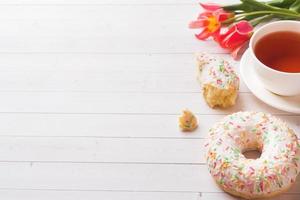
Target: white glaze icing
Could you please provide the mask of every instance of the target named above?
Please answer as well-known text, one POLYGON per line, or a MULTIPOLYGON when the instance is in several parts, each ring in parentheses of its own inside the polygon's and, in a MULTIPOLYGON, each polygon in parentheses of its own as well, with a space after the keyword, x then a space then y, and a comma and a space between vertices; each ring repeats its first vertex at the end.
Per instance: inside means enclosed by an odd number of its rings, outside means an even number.
POLYGON ((234 89, 238 90, 239 88, 239 79, 237 75, 229 62, 220 57, 218 57, 214 56, 214 57, 207 54, 201 53, 196 56, 199 68, 199 76, 198 78, 202 85, 209 84, 220 89, 227 89, 230 87, 234 87, 234 89))
POLYGON ((288 127, 286 123, 271 115, 259 112, 239 112, 228 116, 209 130, 209 137, 207 159, 209 170, 215 180, 223 189, 247 196, 255 195, 256 196, 263 196, 287 189, 291 184, 295 182, 296 177, 300 169, 300 147, 296 136, 292 130, 288 127), (256 159, 248 159, 241 153, 248 148, 257 148, 262 152, 260 158, 256 159))

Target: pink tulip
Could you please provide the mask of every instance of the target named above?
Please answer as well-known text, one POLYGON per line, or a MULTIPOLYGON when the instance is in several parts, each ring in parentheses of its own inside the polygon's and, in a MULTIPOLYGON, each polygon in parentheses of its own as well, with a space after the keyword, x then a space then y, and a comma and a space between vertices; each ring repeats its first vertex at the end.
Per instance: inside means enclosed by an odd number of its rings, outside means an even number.
POLYGON ((253 33, 253 28, 251 24, 247 21, 241 21, 235 24, 234 24, 230 27, 228 29, 224 34, 220 34, 216 39, 222 47, 229 50, 232 54, 235 59, 237 59, 247 48, 249 40, 251 37, 253 33))
POLYGON ((201 13, 200 14, 197 19, 197 20, 193 21, 189 24, 189 28, 194 29, 202 29, 202 31, 198 34, 196 34, 196 37, 200 40, 204 40, 211 36, 215 38, 219 35, 221 27, 221 23, 226 20, 232 17, 233 17, 233 13, 229 13, 223 10, 219 5, 215 4, 200 4, 201 6, 205 11, 201 13))
POLYGON ((207 11, 215 11, 221 9, 221 6, 217 4, 213 3, 200 3, 201 7, 207 11))

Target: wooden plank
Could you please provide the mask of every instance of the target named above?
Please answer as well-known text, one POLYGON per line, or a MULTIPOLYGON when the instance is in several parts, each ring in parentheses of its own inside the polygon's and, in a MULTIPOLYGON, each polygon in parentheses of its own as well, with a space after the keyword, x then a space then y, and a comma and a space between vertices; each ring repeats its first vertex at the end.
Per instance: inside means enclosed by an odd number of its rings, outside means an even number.
MULTIPOLYGON (((0 71, 3 72, 56 72, 95 72, 111 73, 110 75, 117 73, 121 74, 126 72, 131 73, 147 73, 154 74, 159 73, 179 75, 180 74, 186 75, 196 71, 196 61, 194 53, 180 54, 175 55, 171 53, 163 54, 154 54, 150 53, 140 54, 112 54, 90 53, 62 53, 64 54, 56 53, 22 53, 18 54, 12 53, 2 53, 0 56, 0 71)), ((229 55, 223 54, 222 56, 227 60, 231 59, 229 55)), ((237 69, 238 62, 232 61, 237 69)), ((219 54, 212 54, 217 56, 219 54)))
MULTIPOLYGON (((0 91, 60 91, 58 92, 69 91, 102 92, 181 92, 185 93, 190 92, 200 92, 200 87, 196 78, 196 62, 193 54, 180 54, 175 56, 167 54, 141 55, 119 55, 85 54, 0 54, 0 91)), ((249 90, 241 80, 240 92, 249 92, 249 90)), ((238 72, 238 63, 232 61, 233 64, 238 72)), ((223 55, 227 60, 231 59, 229 56, 223 55)))
MULTIPOLYGON (((47 137, 51 136, 58 137, 95 137, 118 138, 183 138, 206 138, 207 136, 208 129, 224 117, 224 115, 198 115, 199 125, 198 129, 194 132, 189 134, 183 133, 179 130, 177 121, 179 115, 138 115, 108 114, 25 114, 4 114, 0 114, 0 136, 2 136, 47 137)), ((300 138, 300 116, 294 116, 276 115, 290 124, 300 138)))
MULTIPOLYGON (((235 200, 240 199, 225 193, 207 193, 185 192, 137 192, 115 191, 74 191, 44 190, 8 190, 2 189, 0 192, 1 197, 7 200, 13 200, 22 198, 24 200, 38 200, 42 199, 47 200, 59 199, 70 200, 83 200, 87 199, 94 200, 98 200, 100 196, 106 200, 141 200, 139 199, 148 200, 204 200, 214 200, 218 199, 227 200, 235 200)), ((299 194, 284 194, 279 196, 273 197, 272 200, 297 200, 300 198, 299 194)))
POLYGON ((204 146, 207 141, 206 139, 192 139, 188 140, 176 139, 157 139, 121 138, 67 138, 15 137, 1 137, 0 146, 0 161, 20 162, 24 162, 28 161, 33 162, 68 162, 91 163, 137 163, 192 164, 204 165, 206 163, 206 159, 205 155, 206 149, 204 146))
POLYGON ((196 79, 195 74, 178 74, 149 73, 123 72, 111 74, 99 71, 97 72, 68 72, 52 71, 45 72, 0 72, 0 91, 37 91, 35 92, 43 91, 53 91, 62 92, 67 91, 71 92, 75 91, 92 92, 168 92, 196 92, 200 93, 200 87, 196 79))
MULTIPOLYGON (((149 24, 149 26, 154 26, 154 24, 150 25, 153 20, 147 19, 144 23, 146 24, 138 24, 138 20, 134 19, 138 13, 138 9, 145 10, 146 6, 117 6, 117 10, 127 15, 123 17, 129 22, 118 24, 115 18, 108 22, 108 17, 113 17, 103 9, 112 10, 116 6, 96 6, 94 9, 94 14, 93 18, 79 17, 72 14, 74 13, 69 13, 71 16, 65 16, 61 12, 61 16, 45 15, 40 17, 38 14, 27 16, 28 12, 18 16, 10 16, 13 18, 7 18, 8 16, 0 16, 0 22, 4 24, 0 29, 1 31, 0 36, 3 37, 13 36, 34 37, 54 38, 54 37, 63 39, 65 37, 78 37, 78 39, 84 39, 87 37, 99 37, 97 38, 108 37, 119 39, 116 37, 131 36, 140 36, 137 34, 147 34, 150 36, 145 30, 139 30, 137 26, 143 27, 149 24), (130 32, 129 28, 138 29, 134 32, 130 32), (100 17, 105 17, 101 22, 100 17), (96 14, 97 10, 102 13, 96 14), (112 20, 116 21, 114 25, 112 20), (119 28, 125 30, 116 30, 119 28), (18 31, 23 31, 22 34, 18 31), (126 12, 133 12, 130 14, 126 12)), ((167 18, 157 22, 155 25, 157 30, 153 30, 153 37, 161 37, 168 36, 166 32, 161 33, 158 31, 166 31, 165 23, 169 23, 168 31, 175 31, 177 26, 185 24, 186 26, 181 29, 183 30, 178 30, 176 34, 169 36, 170 38, 189 34, 194 41, 193 32, 186 27, 191 19, 177 18, 173 19, 167 18)), ((89 6, 78 7, 70 7, 64 6, 67 12, 73 12, 73 9, 84 12, 88 12, 89 6)), ((59 10, 60 6, 56 7, 54 6, 46 7, 41 5, 40 9, 54 11, 59 10)), ((35 6, 20 6, 23 11, 30 10, 29 8, 35 9, 35 6)), ((160 9, 163 11, 170 6, 164 6, 160 9)), ((170 12, 176 12, 172 8, 177 6, 171 6, 170 12)), ((154 9, 159 6, 147 6, 154 9)), ((137 37, 136 40, 144 38, 142 37, 137 37)), ((9 5, 7 8, 11 8, 9 5)), ((149 16, 152 13, 148 13, 149 16)))
MULTIPOLYGON (((39 20, 63 20, 62 23, 63 24, 69 21, 75 23, 75 20, 79 20, 79 24, 88 19, 91 22, 98 20, 99 25, 107 24, 114 25, 113 27, 106 27, 106 33, 110 30, 121 26, 125 27, 129 25, 140 25, 141 19, 143 19, 144 24, 157 19, 156 23, 160 24, 163 22, 167 22, 172 26, 172 22, 189 20, 190 16, 197 15, 201 9, 199 6, 191 5, 166 5, 164 6, 156 5, 92 5, 84 4, 79 6, 65 5, 66 4, 58 5, 47 5, 45 6, 37 4, 39 5, 14 6, 8 5, 2 5, 0 10, 3 11, 0 15, 1 20, 7 19, 8 20, 18 20, 23 22, 27 20, 36 20, 40 22, 39 20), (114 24, 114 22, 120 22, 119 16, 122 16, 122 21, 127 23, 120 23, 114 24), (176 14, 180 8, 181 15, 176 14), (5 15, 9 12, 16 15, 5 15), (157 20, 161 18, 161 22, 157 20), (147 16, 147 18, 142 18, 147 16)), ((141 27, 135 27, 134 30, 119 30, 127 33, 136 34, 135 30, 145 32, 145 30, 136 30, 141 27)), ((151 32, 155 35, 170 35, 166 32, 151 32)), ((47 24, 38 24, 47 27, 47 24)), ((57 27, 62 27, 58 23, 57 27)), ((106 35, 103 33, 98 33, 101 35, 106 35)), ((167 26, 168 30, 172 27, 167 26)), ((84 28, 87 25, 82 24, 84 28)), ((70 34, 69 30, 65 30, 70 34)), ((92 28, 99 28, 97 27, 89 27, 92 28)), ((51 23, 50 26, 55 25, 51 23)), ((63 35, 65 33, 59 32, 63 35)), ((118 33, 114 32, 113 35, 118 33)))
POLYGON ((24 137, 1 137, 0 144, 0 161, 17 161, 48 162, 82 162, 127 163, 192 163, 196 164, 205 163, 204 152, 204 144, 206 140, 202 139, 185 140, 175 139, 148 139, 126 138, 72 138, 24 137))
POLYGON ((0 53, 41 52, 56 52, 60 53, 71 52, 80 53, 78 52, 119 53, 192 53, 200 50, 210 52, 225 52, 214 42, 201 42, 195 39, 193 35, 194 31, 187 28, 189 22, 197 16, 200 9, 195 5, 133 5, 129 6, 115 5, 108 5, 96 6, 92 5, 72 6, 65 5, 55 6, 30 5, 22 6, 1 5, 0 10, 0 21, 3 25, 0 29, 0 53), (115 15, 122 16, 122 22, 120 22, 120 18, 115 15))
MULTIPOLYGON (((144 73, 157 74, 162 73, 166 74, 183 75, 194 74, 197 68, 196 65, 195 53, 177 54, 175 55, 171 53, 161 54, 154 54, 150 53, 140 54, 112 54, 90 53, 19 53, 21 54, 15 53, 2 53, 0 56, 0 72, 54 72, 95 72, 111 73, 110 76, 114 73, 144 73)), ((230 61, 238 72, 238 66, 239 62, 234 61, 228 54, 216 54, 212 53, 213 56, 221 56, 230 61)))
MULTIPOLYGON (((160 5, 171 4, 196 4, 199 2, 204 2, 207 0, 201 0, 197 1, 193 0, 152 0, 151 2, 144 0, 113 0, 115 1, 107 0, 100 0, 102 1, 94 0, 1 0, 0 4, 9 5, 67 5, 80 5, 85 4, 90 5, 88 4, 95 5, 103 5, 107 4, 114 5, 129 5, 133 4, 150 5, 156 4, 160 5)), ((218 3, 223 4, 235 3, 239 1, 237 0, 218 0, 218 3)))
POLYGON ((218 109, 212 109, 207 106, 200 94, 194 93, 188 94, 166 93, 162 94, 158 93, 93 93, 71 93, 67 92, 61 93, 42 92, 38 93, 32 92, 0 92, 0 113, 11 113, 15 112, 26 113, 112 113, 133 114, 137 113, 160 114, 179 114, 183 108, 189 108, 196 113, 207 114, 227 114, 242 110, 251 110, 262 111, 277 114, 286 114, 286 112, 275 109, 263 103, 257 99, 251 94, 246 93, 240 94, 236 105, 231 108, 222 110, 218 109))
POLYGON ((109 191, 74 191, 44 190, 0 190, 0 195, 3 199, 8 200, 14 200, 18 199, 29 200, 42 200, 40 199, 47 200, 59 199, 68 200, 87 200, 85 199, 94 200, 104 199, 107 200, 158 200, 156 199, 163 200, 199 200, 199 193, 194 193, 172 192, 143 192, 109 191))
POLYGON ((229 195, 231 194, 225 193, 201 193, 200 199, 198 200, 215 200, 219 199, 226 200, 243 200, 243 199, 236 197, 229 195))
MULTIPOLYGON (((218 199, 227 200, 235 200, 240 199, 238 200, 243 200, 242 198, 238 198, 225 193, 201 193, 201 195, 200 200, 214 200, 218 199)), ((273 200, 299 200, 300 198, 299 194, 284 194, 270 198, 273 200)))
MULTIPOLYGON (((208 171, 205 166, 191 165, 177 165, 127 164, 114 164, 68 163, 0 163, 0 170, 6 173, 0 173, 0 178, 5 181, 0 182, 0 188, 24 189, 79 190, 100 190, 153 191, 163 191, 208 192, 219 192, 221 191, 215 184, 208 171)), ((296 184, 287 193, 299 194, 300 181, 297 179, 296 184)))

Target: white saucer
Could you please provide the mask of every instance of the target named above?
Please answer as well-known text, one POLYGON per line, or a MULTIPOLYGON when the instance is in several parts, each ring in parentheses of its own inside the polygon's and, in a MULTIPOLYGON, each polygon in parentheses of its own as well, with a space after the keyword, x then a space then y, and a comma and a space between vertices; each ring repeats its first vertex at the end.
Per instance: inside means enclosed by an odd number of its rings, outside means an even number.
POLYGON ((240 63, 240 70, 241 76, 243 80, 253 94, 258 98, 267 104, 278 109, 289 112, 293 113, 297 113, 300 114, 300 95, 297 96, 287 97, 277 95, 265 89, 256 74, 252 63, 252 59, 251 59, 249 50, 247 50, 242 57, 240 63))

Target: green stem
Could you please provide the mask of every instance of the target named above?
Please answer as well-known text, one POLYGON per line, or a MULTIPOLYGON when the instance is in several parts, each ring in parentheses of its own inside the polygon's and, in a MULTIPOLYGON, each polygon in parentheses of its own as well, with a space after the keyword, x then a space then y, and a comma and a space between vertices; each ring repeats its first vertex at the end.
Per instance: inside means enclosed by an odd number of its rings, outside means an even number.
POLYGON ((241 20, 242 18, 250 16, 261 15, 268 15, 272 14, 272 15, 284 17, 288 17, 292 19, 300 19, 300 14, 288 13, 277 11, 255 11, 253 12, 240 14, 235 16, 235 17, 229 19, 225 21, 224 20, 224 24, 231 23, 235 21, 241 20))
MULTIPOLYGON (((222 7, 224 10, 233 12, 239 10, 248 12, 253 11, 255 11, 255 7, 254 9, 252 5, 251 7, 251 3, 253 6, 253 2, 252 4, 251 2, 249 6, 249 2, 246 1, 246 2, 236 4, 226 5, 222 6, 222 7)), ((288 8, 297 0, 269 0, 271 1, 267 1, 259 2, 260 6, 258 7, 261 7, 261 4, 269 5, 270 6, 280 8, 288 8)))
POLYGON ((275 16, 271 14, 270 15, 266 15, 262 17, 254 19, 250 21, 251 25, 254 27, 264 21, 266 21, 271 19, 275 16))
POLYGON ((290 13, 278 11, 255 11, 253 12, 240 14, 239 16, 250 16, 255 15, 268 14, 272 14, 282 16, 291 17, 298 18, 296 19, 300 18, 300 14, 294 13, 290 13))

